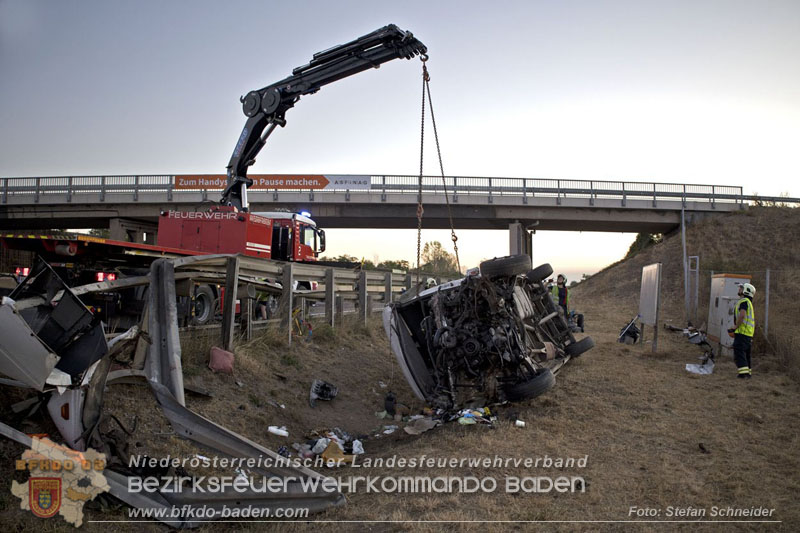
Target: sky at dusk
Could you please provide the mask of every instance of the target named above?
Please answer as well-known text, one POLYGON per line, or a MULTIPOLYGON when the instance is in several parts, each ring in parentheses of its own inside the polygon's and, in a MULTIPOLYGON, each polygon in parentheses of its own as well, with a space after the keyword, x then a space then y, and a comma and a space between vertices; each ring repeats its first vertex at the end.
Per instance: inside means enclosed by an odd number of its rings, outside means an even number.
MULTIPOLYGON (((223 173, 244 121, 238 96, 283 78, 315 53, 392 23, 412 32, 429 47, 431 85, 447 175, 527 177, 742 185, 746 193, 800 196, 796 183, 800 173, 800 1, 479 2, 475 1, 337 2, 157 1, 0 0, 0 176, 223 173)), ((419 169, 420 61, 397 60, 323 88, 318 94, 304 97, 286 116, 288 125, 272 135, 251 173, 351 174, 416 174, 419 169)), ((628 234, 538 232, 534 237, 534 263, 547 262, 573 279, 620 259, 635 236, 628 234)), ((329 253, 382 259, 415 258, 416 236, 412 230, 329 230, 329 253)), ((506 232, 460 231, 461 262, 472 267, 483 258, 508 254, 506 232)), ((425 230, 423 241, 439 240, 450 249, 449 231, 425 230)), ((434 146, 428 144, 426 173, 436 174, 434 146)))

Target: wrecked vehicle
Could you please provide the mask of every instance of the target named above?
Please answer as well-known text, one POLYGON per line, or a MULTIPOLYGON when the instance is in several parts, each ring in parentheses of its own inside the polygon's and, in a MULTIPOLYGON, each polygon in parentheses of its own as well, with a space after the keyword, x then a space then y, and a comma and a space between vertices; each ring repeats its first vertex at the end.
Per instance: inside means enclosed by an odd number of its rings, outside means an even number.
POLYGON ((492 259, 481 263, 479 271, 468 272, 467 277, 417 292, 411 290, 401 301, 384 307, 383 322, 392 348, 407 380, 417 396, 435 408, 452 409, 473 402, 495 402, 520 401, 537 397, 555 386, 555 374, 569 359, 580 355, 595 346, 590 336, 577 341, 552 299, 543 281, 554 272, 548 263, 531 270, 530 257, 519 255, 492 259))

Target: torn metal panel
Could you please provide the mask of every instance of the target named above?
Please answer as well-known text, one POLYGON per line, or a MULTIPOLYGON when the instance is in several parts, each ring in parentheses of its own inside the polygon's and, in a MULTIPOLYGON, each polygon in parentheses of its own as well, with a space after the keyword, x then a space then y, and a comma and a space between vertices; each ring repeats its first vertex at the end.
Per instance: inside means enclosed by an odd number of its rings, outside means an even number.
POLYGON ((151 280, 148 305, 148 333, 151 339, 146 364, 146 372, 150 381, 166 386, 180 405, 185 405, 181 359, 181 350, 179 338, 173 264, 165 259, 160 259, 151 264, 151 280))
POLYGON ((43 390, 47 379, 59 361, 59 357, 45 346, 11 304, 0 305, 0 372, 39 391, 43 390))
POLYGON ((39 260, 28 277, 8 296, 17 301, 29 298, 41 297, 41 304, 26 308, 18 308, 18 312, 40 339, 51 351, 58 353, 73 341, 76 337, 91 328, 93 323, 93 315, 68 288, 55 272, 46 262, 39 260), (62 290, 63 294, 59 301, 54 301, 54 296, 62 290))
POLYGON ((76 376, 84 371, 90 366, 105 356, 108 351, 108 347, 105 337, 104 328, 102 322, 97 322, 93 327, 59 352, 61 359, 56 366, 56 368, 72 376, 76 376))

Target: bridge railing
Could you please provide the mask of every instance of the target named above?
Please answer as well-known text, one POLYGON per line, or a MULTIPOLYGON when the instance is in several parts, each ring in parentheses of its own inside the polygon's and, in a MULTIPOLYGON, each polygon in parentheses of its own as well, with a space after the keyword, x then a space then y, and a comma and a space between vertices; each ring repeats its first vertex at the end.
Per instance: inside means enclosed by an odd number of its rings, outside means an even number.
MULTIPOLYGON (((460 196, 482 196, 487 198, 512 196, 521 197, 525 203, 528 198, 554 198, 559 205, 563 200, 573 198, 588 199, 591 206, 597 199, 618 199, 623 207, 627 200, 650 200, 655 204, 661 200, 679 200, 685 202, 734 203, 743 204, 758 197, 744 196, 742 187, 727 185, 683 184, 651 182, 462 176, 423 176, 422 194, 444 194, 445 188, 453 201, 457 202, 460 196)), ((175 193, 202 193, 204 198, 216 199, 220 191, 208 189, 175 189, 175 175, 111 175, 105 176, 8 177, 0 179, 0 194, 5 204, 10 197, 29 198, 35 203, 54 199, 70 201, 73 195, 96 195, 97 201, 139 200, 139 193, 163 193, 166 201, 172 200, 175 193)), ((384 199, 389 195, 416 195, 419 189, 419 176, 385 174, 369 176, 369 189, 349 190, 345 188, 291 191, 308 193, 311 199, 316 195, 345 192, 349 195, 370 194, 381 194, 384 199)), ((261 194, 279 194, 287 191, 258 189, 253 188, 250 195, 255 199, 261 194)), ((768 197, 761 200, 800 203, 800 199, 768 197)))

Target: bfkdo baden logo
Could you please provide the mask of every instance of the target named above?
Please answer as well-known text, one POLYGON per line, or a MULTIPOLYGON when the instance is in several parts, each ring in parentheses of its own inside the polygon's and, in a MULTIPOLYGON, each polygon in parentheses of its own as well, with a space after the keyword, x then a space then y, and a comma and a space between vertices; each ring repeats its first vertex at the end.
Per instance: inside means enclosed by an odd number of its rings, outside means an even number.
POLYGON ((49 518, 55 515, 58 511, 61 505, 61 478, 42 477, 32 478, 29 479, 29 499, 31 512, 36 516, 42 518, 49 518))

